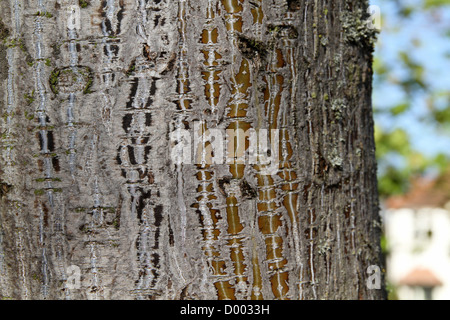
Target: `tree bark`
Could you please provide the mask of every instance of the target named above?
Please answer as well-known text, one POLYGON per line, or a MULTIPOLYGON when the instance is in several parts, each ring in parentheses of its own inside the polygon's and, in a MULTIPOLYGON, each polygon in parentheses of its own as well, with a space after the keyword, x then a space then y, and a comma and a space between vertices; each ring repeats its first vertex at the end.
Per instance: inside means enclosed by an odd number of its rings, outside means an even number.
POLYGON ((369 265, 382 266, 371 99, 373 32, 365 25, 367 1, 295 0, 101 0, 82 1, 56 0, 1 0, 0 79, 1 83, 0 236, 0 297, 18 299, 385 299, 384 289, 369 289, 369 265), (199 161, 175 162, 173 133, 206 134, 214 129, 224 135, 241 128, 226 150, 234 160, 219 164, 207 162, 218 152, 206 138, 194 145, 199 161), (239 145, 240 134, 249 130, 276 130, 279 138, 269 137, 280 144, 276 172, 266 173, 264 164, 238 160, 250 149, 249 138, 239 145))

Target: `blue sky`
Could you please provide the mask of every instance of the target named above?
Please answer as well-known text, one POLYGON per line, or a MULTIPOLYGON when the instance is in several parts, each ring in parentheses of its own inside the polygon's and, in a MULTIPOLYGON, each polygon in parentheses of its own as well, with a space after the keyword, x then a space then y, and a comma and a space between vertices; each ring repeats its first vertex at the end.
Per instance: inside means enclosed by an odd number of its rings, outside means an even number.
MULTIPOLYGON (((383 18, 382 28, 376 48, 375 56, 380 58, 390 67, 388 76, 394 78, 402 78, 406 71, 398 61, 398 52, 403 51, 408 52, 414 60, 425 67, 425 81, 435 91, 450 90, 450 60, 447 56, 450 52, 450 38, 444 36, 446 30, 450 30, 450 6, 432 14, 419 11, 409 18, 401 20, 396 13, 395 1, 379 0, 370 3, 380 7, 383 18), (419 46, 413 44, 419 42, 419 46)), ((444 153, 450 156, 450 131, 438 127, 425 121, 421 121, 422 117, 427 114, 426 93, 417 92, 412 102, 410 110, 399 116, 393 117, 385 113, 377 114, 375 118, 376 124, 387 130, 400 127, 409 134, 413 149, 417 150, 428 156, 433 156, 439 153, 444 153)), ((373 97, 374 101, 374 107, 382 110, 390 108, 406 100, 406 96, 400 87, 387 81, 381 82, 375 82, 373 97)), ((402 2, 420 7, 421 0, 406 0, 402 2)), ((447 102, 443 101, 443 106, 447 102)))

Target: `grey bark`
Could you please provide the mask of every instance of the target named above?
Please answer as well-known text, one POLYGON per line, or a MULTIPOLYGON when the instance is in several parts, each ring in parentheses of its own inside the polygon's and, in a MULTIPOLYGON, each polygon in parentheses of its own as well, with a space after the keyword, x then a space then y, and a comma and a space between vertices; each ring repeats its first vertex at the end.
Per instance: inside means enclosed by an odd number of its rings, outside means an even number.
POLYGON ((0 0, 1 159, 0 170, 0 297, 16 299, 383 299, 386 292, 367 288, 368 266, 382 266, 371 99, 373 31, 365 25, 367 1, 227 0, 96 0, 86 1, 52 0, 0 0), (204 121, 204 129, 250 128, 280 129, 280 165, 274 175, 263 175, 261 166, 249 164, 221 164, 209 165, 177 164, 172 160, 170 133, 181 128, 193 133, 195 121, 204 121), (67 20, 72 5, 80 14, 80 26, 67 20), (78 267, 81 273, 79 287, 73 280, 78 267))

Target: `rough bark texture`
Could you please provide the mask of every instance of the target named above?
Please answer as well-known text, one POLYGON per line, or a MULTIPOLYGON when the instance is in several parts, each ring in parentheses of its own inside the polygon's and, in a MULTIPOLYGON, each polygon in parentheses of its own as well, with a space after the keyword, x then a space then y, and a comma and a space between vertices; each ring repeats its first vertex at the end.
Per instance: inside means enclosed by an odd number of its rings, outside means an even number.
MULTIPOLYGON (((380 236, 371 106, 372 54, 373 33, 364 23, 367 1, 347 0, 103 0, 78 1, 60 0, 0 0, 1 159, 0 170, 0 297, 22 299, 384 299, 384 290, 369 290, 366 285, 368 266, 381 265, 380 236), (193 133, 195 121, 202 121, 201 133, 211 129, 280 129, 279 171, 272 175, 263 174, 264 166, 244 163, 208 165, 178 164, 171 161, 170 134, 180 127, 193 133), (68 27, 68 7, 79 4, 80 26, 68 27), (69 287, 72 265, 81 268, 81 288, 69 287)), ((209 151, 207 141, 202 142, 202 154, 209 151)))

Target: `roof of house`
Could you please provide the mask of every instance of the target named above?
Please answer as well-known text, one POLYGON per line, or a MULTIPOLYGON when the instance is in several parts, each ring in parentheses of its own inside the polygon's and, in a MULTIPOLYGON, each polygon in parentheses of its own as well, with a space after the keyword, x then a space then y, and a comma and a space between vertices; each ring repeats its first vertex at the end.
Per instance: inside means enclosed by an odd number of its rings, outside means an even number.
POLYGON ((392 196, 385 201, 386 207, 390 209, 409 208, 416 209, 426 207, 444 207, 450 200, 450 170, 447 170, 447 172, 435 179, 423 178, 415 178, 411 183, 409 192, 403 195, 392 196))
POLYGON ((434 287, 441 286, 442 282, 434 275, 432 271, 422 268, 417 268, 413 270, 402 279, 400 280, 399 284, 402 285, 415 286, 430 287, 434 287))

